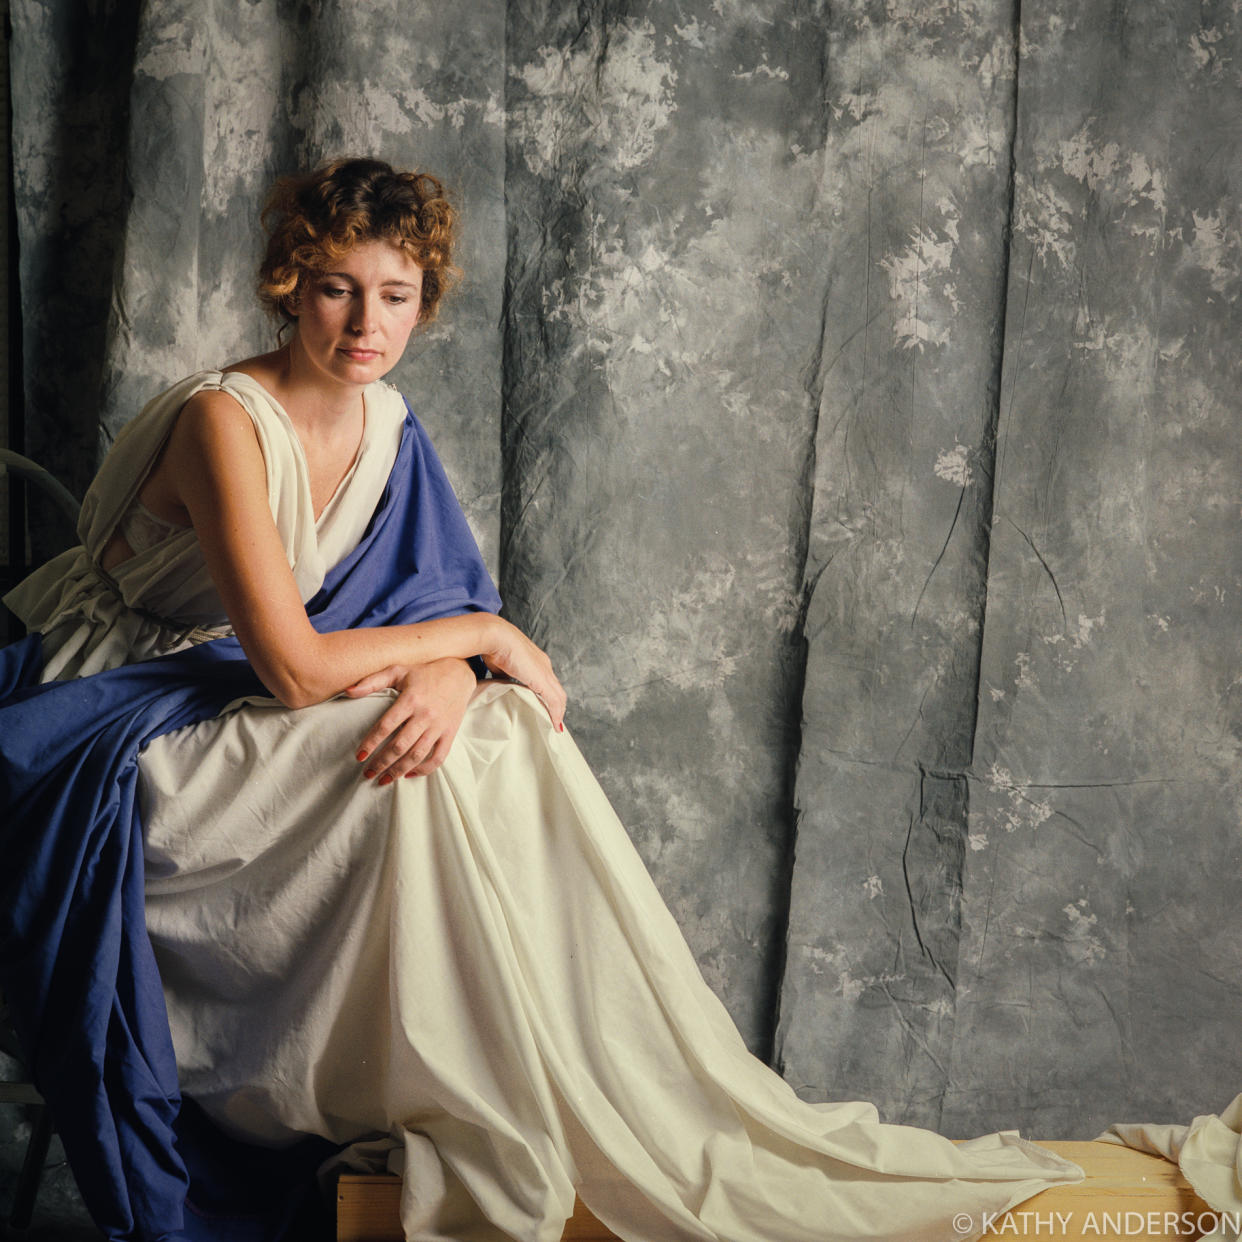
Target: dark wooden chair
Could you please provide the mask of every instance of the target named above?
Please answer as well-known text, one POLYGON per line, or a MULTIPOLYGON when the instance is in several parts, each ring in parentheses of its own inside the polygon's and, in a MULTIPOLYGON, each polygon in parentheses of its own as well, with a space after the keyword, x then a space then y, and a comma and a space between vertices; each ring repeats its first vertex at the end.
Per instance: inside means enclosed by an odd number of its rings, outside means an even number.
MULTIPOLYGON (((8 483, 10 492, 9 554, 0 564, 0 596, 21 581, 34 566, 27 551, 27 530, 36 529, 40 532, 39 546, 42 557, 71 546, 76 542, 76 528, 80 504, 63 484, 45 469, 30 459, 10 449, 0 447, 0 479, 8 483)), ((0 607, 0 645, 22 635, 20 624, 0 607)))
POLYGON ((17 1064, 16 1076, 0 1081, 0 1102, 27 1105, 31 1129, 21 1170, 16 1183, 8 1220, 9 1226, 22 1231, 29 1226, 54 1127, 50 1111, 25 1071, 23 1059, 8 1017, 7 1005, 0 999, 0 1050, 17 1064))
MULTIPOLYGON (((0 1050, 16 1065, 9 1078, 0 1081, 0 1102, 27 1106, 31 1130, 8 1218, 9 1227, 20 1230, 29 1227, 54 1127, 50 1111, 28 1076, 4 1000, 0 997, 0 1050)), ((57 535, 65 539, 76 526, 80 505, 65 486, 38 464, 12 450, 0 448, 0 475, 25 490, 15 499, 28 511, 37 492, 39 499, 38 515, 55 522, 57 535)), ((32 568, 26 555, 24 523, 10 532, 12 541, 22 546, 12 548, 5 564, 0 567, 0 594, 16 583, 32 568)), ((0 642, 17 636, 10 631, 0 635, 0 642)))

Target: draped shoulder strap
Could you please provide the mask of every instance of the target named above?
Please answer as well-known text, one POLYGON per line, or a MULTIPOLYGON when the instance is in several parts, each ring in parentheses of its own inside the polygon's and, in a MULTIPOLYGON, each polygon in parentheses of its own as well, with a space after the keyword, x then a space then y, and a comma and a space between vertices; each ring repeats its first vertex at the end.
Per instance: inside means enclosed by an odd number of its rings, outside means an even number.
POLYGON ((307 463, 300 443, 287 414, 265 388, 250 376, 240 372, 201 371, 177 383, 150 401, 121 431, 85 496, 77 531, 90 559, 97 563, 121 519, 144 484, 186 403, 197 393, 208 388, 228 392, 251 417, 265 462, 269 505, 302 598, 307 600, 322 585, 325 567, 319 553, 307 463))
POLYGON ((120 519, 129 507, 144 483, 166 442, 177 416, 188 400, 204 386, 219 379, 219 373, 203 371, 186 378, 151 400, 121 431, 97 473, 84 498, 78 522, 78 535, 92 560, 98 560, 120 519))

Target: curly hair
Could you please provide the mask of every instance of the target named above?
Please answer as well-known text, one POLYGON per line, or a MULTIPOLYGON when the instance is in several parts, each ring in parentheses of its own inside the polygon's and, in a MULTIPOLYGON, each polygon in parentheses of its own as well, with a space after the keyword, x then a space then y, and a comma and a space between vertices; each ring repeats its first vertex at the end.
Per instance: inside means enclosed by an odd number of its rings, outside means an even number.
POLYGON ((282 177, 273 186, 262 212, 261 221, 269 234, 266 251, 259 270, 258 294, 267 308, 287 324, 295 319, 297 300, 307 278, 328 269, 358 243, 383 239, 400 247, 422 270, 420 324, 434 320, 441 297, 460 275, 452 261, 457 215, 440 181, 429 173, 397 171, 385 162, 365 157, 332 160, 305 174, 282 177))

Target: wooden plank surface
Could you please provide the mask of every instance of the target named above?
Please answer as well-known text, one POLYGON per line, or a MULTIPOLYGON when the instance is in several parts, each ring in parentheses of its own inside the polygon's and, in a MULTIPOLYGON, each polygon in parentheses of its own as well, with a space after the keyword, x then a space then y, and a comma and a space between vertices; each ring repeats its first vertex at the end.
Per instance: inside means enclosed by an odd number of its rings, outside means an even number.
MULTIPOLYGON (((1184 1242, 1201 1237, 1215 1221, 1214 1213, 1195 1195, 1175 1164, 1119 1145, 1091 1142, 1044 1142, 1040 1144, 1082 1166, 1088 1179, 1079 1185, 1052 1188, 1030 1199, 1002 1217, 976 1222, 987 1227, 987 1236, 1056 1239, 1060 1242, 1096 1242, 1100 1239, 1165 1239, 1169 1242, 1184 1242)), ((346 1174, 338 1180, 337 1242, 404 1242, 399 1219, 400 1180, 394 1177, 346 1174)), ((616 1242, 616 1236, 601 1225, 579 1200, 563 1235, 563 1242, 616 1242)))
POLYGON ((342 1174, 337 1182, 337 1242, 404 1242, 399 1213, 401 1180, 395 1176, 342 1174))
MULTIPOLYGON (((399 1215, 401 1181, 394 1176, 344 1174, 338 1180, 337 1201, 337 1242, 404 1242, 399 1215)), ((602 1225, 578 1199, 573 1215, 566 1225, 561 1242, 616 1242, 616 1235, 602 1225)))
POLYGON ((1061 1242, 1108 1239, 1166 1239, 1170 1242, 1184 1242, 1201 1237, 1212 1215, 1208 1206, 1197 1197, 1175 1163, 1123 1146, 1108 1143, 1037 1140, 1040 1145, 1078 1164, 1088 1176, 1078 1185, 1054 1187, 1035 1196, 991 1224, 987 1236, 1056 1238, 1061 1242))

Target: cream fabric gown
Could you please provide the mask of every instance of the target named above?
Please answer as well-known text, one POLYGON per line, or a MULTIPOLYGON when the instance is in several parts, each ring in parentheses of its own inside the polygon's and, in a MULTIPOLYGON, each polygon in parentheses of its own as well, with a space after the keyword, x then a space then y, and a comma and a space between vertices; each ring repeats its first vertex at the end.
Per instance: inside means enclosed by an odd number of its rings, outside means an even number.
MULTIPOLYGON (((568 734, 556 734, 539 702, 525 689, 484 682, 474 697, 448 759, 435 774, 379 788, 363 779, 352 753, 383 707, 381 699, 338 699, 297 712, 268 699, 233 703, 220 717, 156 740, 141 757, 147 844, 147 920, 162 974, 183 1088, 237 1135, 276 1144, 308 1131, 343 1143, 381 1137, 369 1150, 405 1177, 401 1216, 409 1242, 555 1242, 578 1194, 607 1225, 632 1242, 825 1242, 833 1238, 948 1239, 977 1237, 986 1219, 1052 1184, 1079 1180, 1078 1168, 1006 1132, 957 1146, 930 1132, 881 1124, 870 1104, 809 1105, 751 1055, 710 990, 618 820, 568 734)), ((301 449, 283 410, 248 376, 207 372, 166 392, 115 450, 127 463, 128 486, 92 500, 85 513, 86 548, 59 558, 10 597, 10 606, 46 635, 50 677, 80 675, 209 637, 225 624, 191 531, 178 533, 104 577, 93 566, 187 398, 204 385, 230 390, 252 416, 264 450, 273 510, 304 598, 312 596, 328 567, 360 537, 394 458, 404 405, 386 385, 367 389, 365 447, 316 528, 301 449)))

